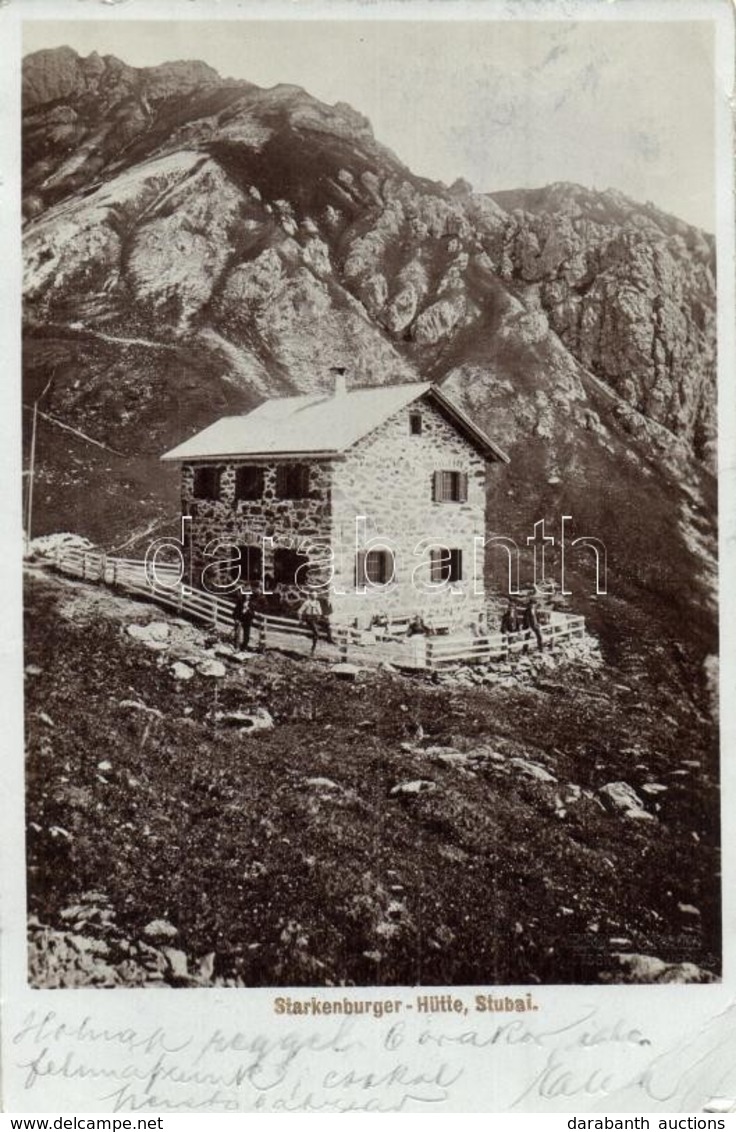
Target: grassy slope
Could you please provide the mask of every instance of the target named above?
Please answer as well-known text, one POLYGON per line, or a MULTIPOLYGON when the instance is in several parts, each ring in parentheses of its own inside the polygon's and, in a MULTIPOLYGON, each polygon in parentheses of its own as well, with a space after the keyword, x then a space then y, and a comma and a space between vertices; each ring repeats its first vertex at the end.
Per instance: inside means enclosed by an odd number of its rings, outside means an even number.
POLYGON ((276 720, 275 730, 246 738, 214 728, 207 715, 213 705, 213 684, 200 677, 178 689, 157 656, 125 635, 116 617, 59 616, 79 587, 47 579, 30 581, 26 607, 27 661, 43 669, 27 681, 30 907, 45 923, 60 926, 59 912, 89 887, 108 894, 122 928, 135 939, 149 919, 165 916, 180 929, 182 946, 193 960, 216 951, 216 973, 246 985, 399 984, 594 982, 617 971, 613 951, 638 951, 717 968, 718 940, 716 767, 707 729, 682 698, 648 683, 643 669, 566 670, 564 690, 534 688, 456 690, 377 671, 353 685, 338 684, 326 666, 269 653, 228 676, 219 694, 219 707, 266 706, 276 720), (584 796, 556 817, 556 797, 569 782, 591 790, 621 778, 635 787, 653 779, 667 785, 656 824, 608 816, 595 799, 584 796), (501 753, 473 775, 400 745, 414 739, 419 725, 430 743, 501 753), (435 781, 436 792, 404 801, 389 795, 394 784, 419 777, 435 781), (509 763, 515 755, 543 764, 559 779, 559 786, 528 779, 509 763), (122 708, 119 701, 140 698, 164 717, 122 708), (701 917, 683 916, 677 902, 697 905, 701 917), (48 832, 56 824, 72 834, 72 841, 48 832), (336 787, 309 785, 309 778, 328 778, 336 787))

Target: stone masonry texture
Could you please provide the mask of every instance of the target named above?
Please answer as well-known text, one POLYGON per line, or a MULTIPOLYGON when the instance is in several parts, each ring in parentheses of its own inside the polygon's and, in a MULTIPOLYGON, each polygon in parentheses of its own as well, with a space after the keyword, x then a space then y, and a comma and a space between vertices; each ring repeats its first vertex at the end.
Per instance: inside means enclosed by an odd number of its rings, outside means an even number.
MULTIPOLYGON (((431 401, 424 398, 395 414, 336 460, 285 460, 227 459, 215 463, 220 470, 218 499, 194 498, 194 464, 185 464, 182 471, 182 512, 191 517, 188 549, 194 582, 211 589, 229 579, 227 559, 243 546, 263 547, 262 576, 273 578, 275 552, 280 546, 303 553, 308 561, 298 581, 318 586, 330 602, 334 623, 368 625, 373 616, 411 616, 418 612, 429 618, 465 623, 475 620, 483 605, 483 554, 476 544, 485 532, 485 460, 431 401), (389 584, 360 591, 355 562, 360 551, 386 548, 393 554, 394 576, 389 584), (429 554, 432 545, 462 552, 462 580, 442 585, 431 585, 429 554), (277 497, 278 464, 296 462, 307 466, 309 479, 306 499, 284 499, 277 497), (433 497, 433 476, 437 471, 457 471, 467 475, 467 501, 437 503, 433 497), (247 463, 263 470, 263 492, 257 500, 235 500, 237 468, 247 463), (411 434, 410 416, 421 414, 421 434, 411 434)), ((298 587, 276 583, 274 588, 287 609, 301 600, 298 587)))

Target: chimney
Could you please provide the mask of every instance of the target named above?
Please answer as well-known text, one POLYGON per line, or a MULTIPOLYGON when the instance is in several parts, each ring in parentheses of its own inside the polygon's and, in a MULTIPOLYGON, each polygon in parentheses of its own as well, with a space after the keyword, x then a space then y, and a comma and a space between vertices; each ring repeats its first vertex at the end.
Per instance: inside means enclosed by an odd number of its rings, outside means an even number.
POLYGON ((347 393, 346 378, 346 367, 338 366, 340 367, 331 367, 330 372, 335 375, 334 386, 334 397, 339 397, 343 396, 347 393))

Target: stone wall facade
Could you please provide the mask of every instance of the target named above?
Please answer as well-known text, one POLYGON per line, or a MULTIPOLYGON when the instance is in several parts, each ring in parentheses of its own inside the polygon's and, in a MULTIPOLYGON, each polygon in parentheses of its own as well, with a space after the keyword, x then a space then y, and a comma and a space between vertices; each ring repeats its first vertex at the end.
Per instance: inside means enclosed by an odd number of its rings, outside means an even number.
MULTIPOLYGON (((257 546, 262 548, 262 577, 275 575, 275 555, 278 548, 302 550, 310 560, 305 579, 318 585, 329 580, 329 571, 324 562, 324 547, 329 545, 331 537, 331 497, 332 467, 330 461, 304 460, 298 462, 308 468, 309 486, 306 498, 284 499, 277 496, 277 474, 284 461, 226 460, 213 462, 221 469, 219 495, 217 500, 197 499, 194 494, 195 464, 184 464, 182 471, 182 514, 191 516, 189 542, 185 555, 191 563, 193 584, 212 590, 219 583, 226 584, 232 574, 227 565, 228 554, 222 549, 214 556, 205 552, 209 546, 211 552, 217 543, 236 547, 257 546), (258 500, 235 499, 237 469, 245 465, 261 468, 263 472, 263 494, 258 500)), ((274 588, 288 605, 299 601, 298 587, 280 585, 274 588)))
POLYGON ((484 538, 486 502, 486 463, 483 457, 426 397, 397 413, 352 447, 345 460, 334 465, 332 491, 332 541, 336 556, 332 602, 336 621, 368 624, 373 616, 384 614, 396 616, 421 613, 430 618, 453 617, 475 621, 484 605, 483 553, 475 565, 475 537, 484 538), (356 593, 356 520, 363 518, 366 539, 384 541, 394 554, 395 578, 389 585, 356 593), (458 582, 432 585, 428 543, 462 552, 462 579, 458 582), (456 471, 467 475, 467 500, 463 502, 434 502, 433 477, 437 471, 456 471), (411 415, 421 414, 421 434, 411 434, 411 415))
POLYGON ((418 612, 431 619, 475 620, 483 607, 483 556, 474 542, 485 533, 486 467, 484 458, 430 400, 423 398, 397 413, 337 459, 285 461, 251 459, 211 461, 220 469, 217 499, 195 498, 195 469, 209 462, 185 463, 182 472, 182 511, 191 517, 187 553, 192 569, 192 583, 211 590, 232 580, 227 551, 216 547, 262 547, 260 573, 288 610, 304 598, 298 586, 275 582, 275 553, 281 546, 303 553, 307 560, 298 582, 318 585, 330 603, 334 623, 367 626, 375 616, 412 616, 418 612), (384 586, 367 584, 357 560, 380 545, 390 552, 394 575, 384 586), (432 583, 429 545, 461 552, 462 576, 454 582, 432 583), (280 466, 297 463, 308 467, 309 484, 305 499, 280 499, 276 486, 280 466), (455 472, 467 478, 467 496, 460 501, 439 502, 434 500, 433 477, 440 471, 455 472), (241 466, 262 468, 262 493, 258 499, 236 499, 236 474, 241 466), (421 432, 412 432, 411 417, 421 416, 421 432))

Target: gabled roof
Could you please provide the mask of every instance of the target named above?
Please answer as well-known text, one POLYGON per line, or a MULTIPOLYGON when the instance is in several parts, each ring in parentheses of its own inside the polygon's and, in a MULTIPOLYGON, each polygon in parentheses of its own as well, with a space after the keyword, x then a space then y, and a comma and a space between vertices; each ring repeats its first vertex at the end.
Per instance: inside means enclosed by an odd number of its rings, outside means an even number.
POLYGON ((445 413, 455 426, 487 459, 508 462, 508 457, 435 386, 427 381, 354 389, 331 396, 314 394, 268 400, 247 414, 222 418, 165 454, 162 459, 166 461, 181 461, 223 458, 281 456, 339 456, 397 412, 426 395, 445 413))

